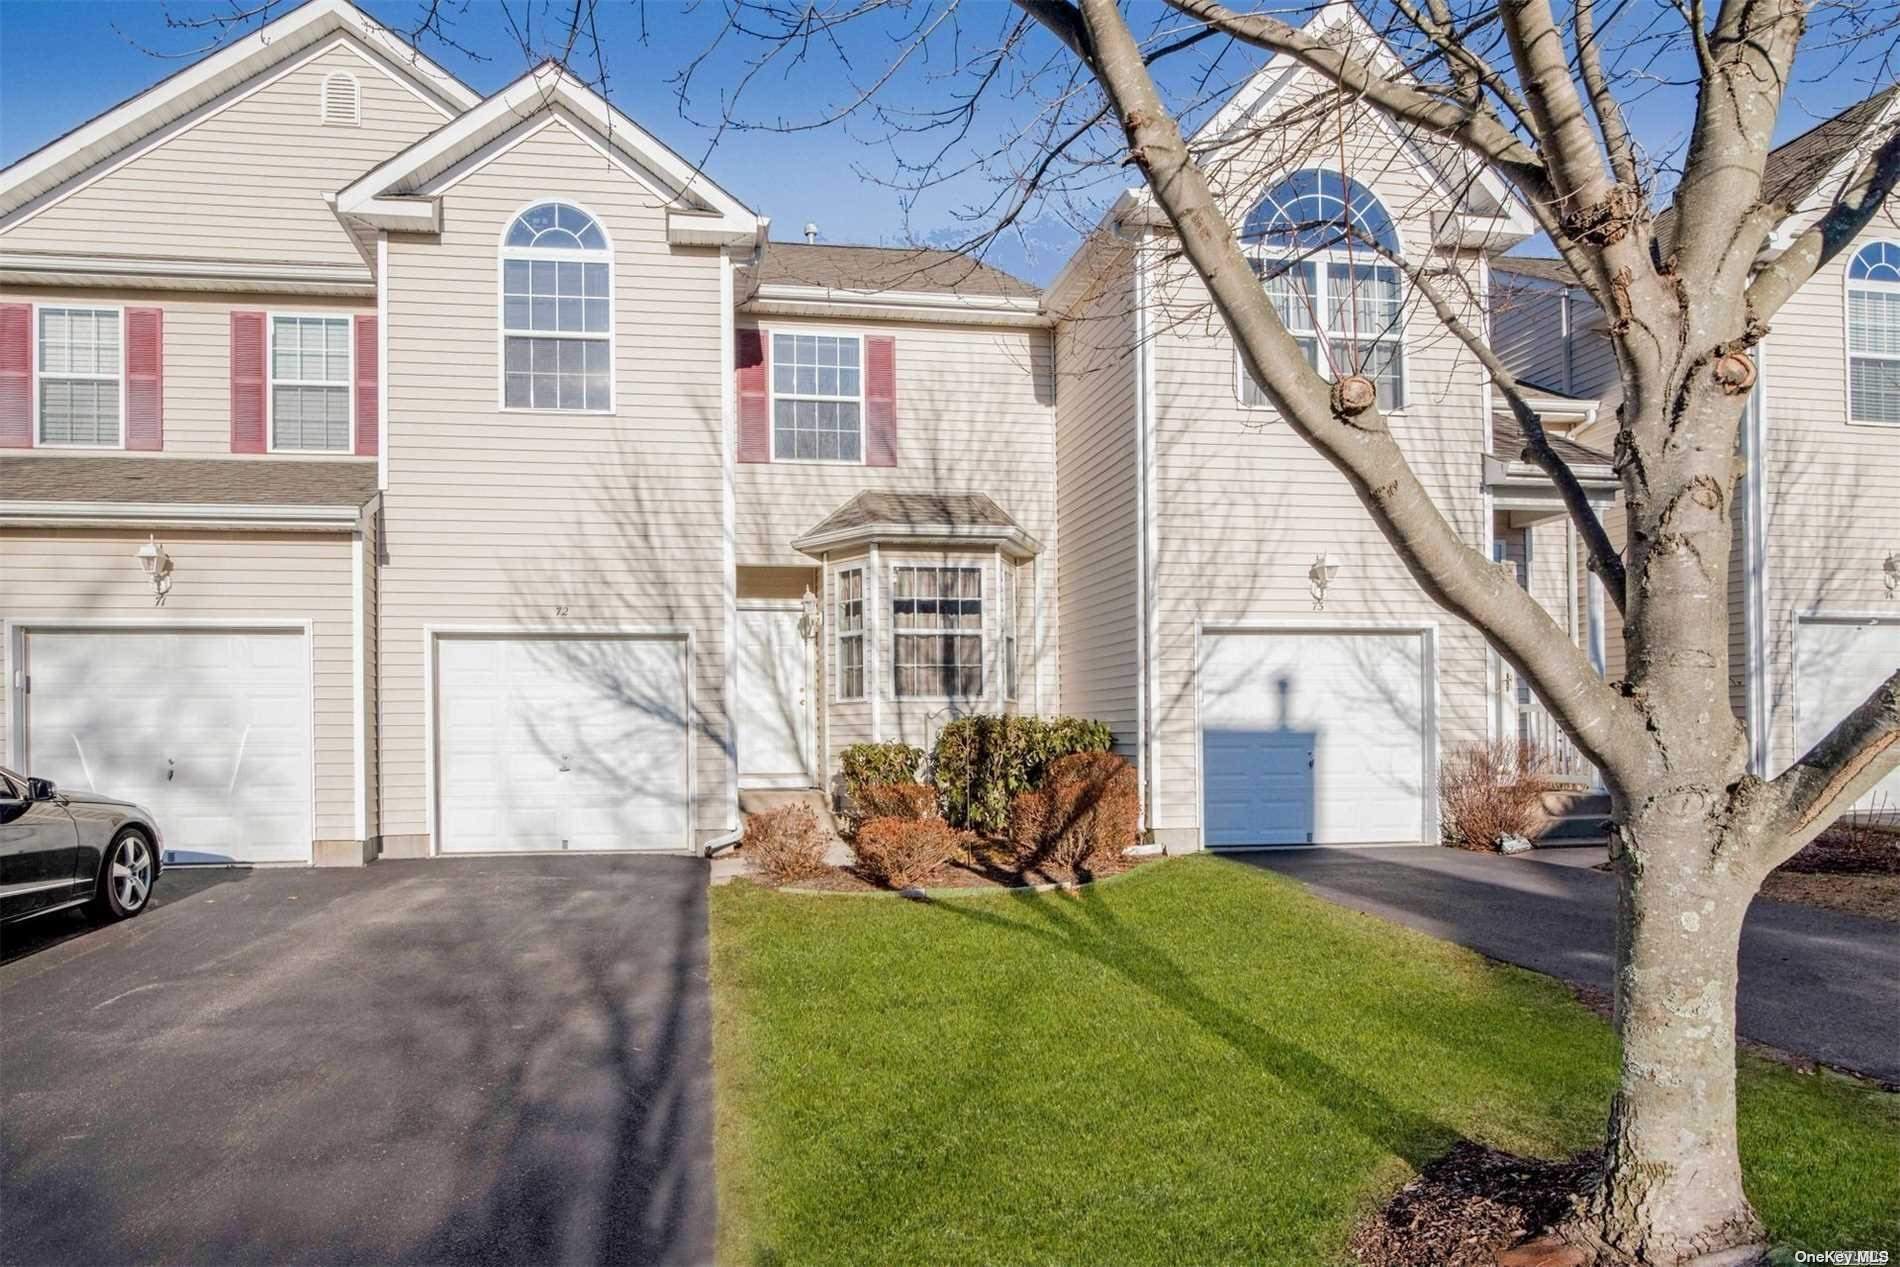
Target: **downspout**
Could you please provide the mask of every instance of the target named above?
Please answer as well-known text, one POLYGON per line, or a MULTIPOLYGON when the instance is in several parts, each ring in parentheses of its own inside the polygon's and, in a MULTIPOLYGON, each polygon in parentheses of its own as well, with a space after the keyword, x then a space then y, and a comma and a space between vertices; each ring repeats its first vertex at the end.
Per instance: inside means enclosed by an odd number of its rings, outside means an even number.
POLYGON ((1770 364, 1766 346, 1757 346, 1758 382, 1745 410, 1743 433, 1745 472, 1744 482, 1745 650, 1746 658, 1745 721, 1752 770, 1758 777, 1768 776, 1772 730, 1768 713, 1770 690, 1767 644, 1768 616, 1766 534, 1767 497, 1767 393, 1770 364))
POLYGON ((722 248, 719 255, 720 319, 720 423, 719 452, 721 468, 721 610, 723 670, 722 685, 725 732, 723 751, 725 766, 725 794, 731 833, 717 839, 730 845, 744 826, 740 813, 737 765, 736 704, 738 692, 737 650, 735 440, 737 411, 736 388, 736 307, 733 294, 734 270, 730 250, 722 248))
POLYGON ((1144 249, 1148 233, 1142 226, 1130 234, 1135 244, 1133 281, 1135 314, 1135 341, 1133 367, 1135 379, 1136 478, 1138 595, 1137 610, 1137 761, 1142 787, 1140 828, 1145 836, 1154 831, 1157 788, 1154 753, 1152 690, 1154 674, 1152 617, 1153 507, 1151 498, 1153 401, 1147 254, 1144 249))

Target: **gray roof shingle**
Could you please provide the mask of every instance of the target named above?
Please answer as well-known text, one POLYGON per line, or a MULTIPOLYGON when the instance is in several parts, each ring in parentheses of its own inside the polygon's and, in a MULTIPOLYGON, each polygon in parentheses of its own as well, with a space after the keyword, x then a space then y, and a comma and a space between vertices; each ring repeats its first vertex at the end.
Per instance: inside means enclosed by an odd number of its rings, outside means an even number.
POLYGON ((874 525, 897 524, 920 529, 957 529, 990 528, 1001 530, 1020 530, 1020 525, 991 498, 981 493, 961 494, 862 492, 850 499, 806 534, 814 536, 874 525))
POLYGON ((985 263, 950 251, 926 248, 769 242, 757 267, 745 269, 736 286, 742 303, 762 284, 800 285, 859 292, 912 291, 952 293, 981 298, 1033 298, 1041 294, 1037 288, 985 263))
MULTIPOLYGON (((1515 418, 1507 414, 1494 415, 1492 427, 1492 448, 1494 454, 1509 461, 1526 461, 1522 456, 1526 443, 1524 435, 1515 418)), ((1573 465, 1610 467, 1614 461, 1610 455, 1577 443, 1557 434, 1547 431, 1547 437, 1554 452, 1567 463, 1573 465)))
POLYGON ((144 504, 230 505, 361 506, 377 492, 377 467, 374 462, 231 459, 144 458, 85 455, 0 457, 0 502, 110 502, 144 504))

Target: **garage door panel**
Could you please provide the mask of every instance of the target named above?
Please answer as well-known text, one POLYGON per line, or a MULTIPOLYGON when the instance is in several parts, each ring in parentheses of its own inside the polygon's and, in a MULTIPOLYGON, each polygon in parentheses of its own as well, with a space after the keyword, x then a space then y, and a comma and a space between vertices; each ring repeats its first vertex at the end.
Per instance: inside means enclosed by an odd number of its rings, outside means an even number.
POLYGON ((36 771, 65 784, 138 801, 159 819, 168 861, 264 862, 307 861, 310 847, 310 759, 307 640, 297 632, 186 630, 47 630, 28 633, 27 754, 36 771))
MULTIPOLYGON (((1797 620, 1795 627, 1795 734, 1797 752, 1806 752, 1900 666, 1900 619, 1806 617, 1797 620)), ((1857 803, 1857 808, 1900 811, 1900 770, 1890 774, 1857 803)))
POLYGON ((441 849, 446 852, 626 849, 681 850, 688 844, 684 647, 677 639, 601 638, 477 638, 456 636, 438 641, 438 791, 441 849))
POLYGON ((1426 657, 1423 635, 1333 631, 1210 635, 1204 640, 1201 692, 1204 828, 1210 846, 1394 842, 1420 840, 1425 816, 1426 657))

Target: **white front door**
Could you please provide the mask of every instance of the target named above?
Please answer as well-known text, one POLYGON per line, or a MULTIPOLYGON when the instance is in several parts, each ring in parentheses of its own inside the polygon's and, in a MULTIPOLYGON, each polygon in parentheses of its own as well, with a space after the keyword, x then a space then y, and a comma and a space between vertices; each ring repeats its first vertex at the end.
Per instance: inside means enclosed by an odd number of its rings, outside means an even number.
POLYGON ((25 773, 68 787, 133 801, 152 811, 162 836, 166 863, 306 862, 312 845, 308 642, 300 631, 174 630, 35 630, 25 635, 25 773))
POLYGON ((1199 678, 1205 843, 1213 848, 1297 844, 1417 843, 1427 832, 1427 738, 1430 728, 1429 674, 1423 633, 1330 631, 1206 635, 1199 678))
POLYGON ((574 850, 686 850, 690 845, 686 644, 678 638, 602 637, 442 636, 436 647, 436 789, 439 852, 520 852, 574 850))
POLYGON ((811 757, 808 642, 800 630, 801 612, 791 608, 741 608, 738 612, 738 700, 736 706, 739 780, 747 787, 809 787, 815 784, 811 757))
MULTIPOLYGON (((1797 755, 1805 753, 1900 666, 1900 617, 1868 618, 1831 617, 1823 616, 1798 617, 1794 633, 1795 735, 1797 755)), ((1855 805, 1858 809, 1900 813, 1900 770, 1888 775, 1855 805)))

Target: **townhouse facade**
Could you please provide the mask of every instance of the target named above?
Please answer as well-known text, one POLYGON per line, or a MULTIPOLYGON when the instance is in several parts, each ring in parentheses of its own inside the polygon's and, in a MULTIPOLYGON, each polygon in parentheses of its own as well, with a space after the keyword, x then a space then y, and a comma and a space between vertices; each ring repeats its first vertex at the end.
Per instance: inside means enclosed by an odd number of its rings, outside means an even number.
MULTIPOLYGON (((1731 562, 1727 578, 1731 704, 1746 724, 1753 770, 1766 777, 1785 769, 1900 665, 1900 500, 1891 492, 1900 464, 1900 198, 1891 200, 1780 312, 1757 354, 1759 373, 1739 438, 1731 562)), ((1603 315, 1561 260, 1508 257, 1497 262, 1493 325, 1500 355, 1515 373, 1549 390, 1595 398, 1598 414, 1577 436, 1603 450, 1613 447, 1620 382, 1603 315)), ((1825 211, 1848 180, 1900 122, 1900 92, 1889 87, 1771 151, 1764 168, 1764 198, 1794 209, 1770 237, 1769 252, 1783 249, 1825 211)), ((1866 811, 1900 811, 1900 777, 1890 777, 1859 803, 1866 811)), ((1609 627, 1605 641, 1607 672, 1619 677, 1624 661, 1619 628, 1609 627)), ((1612 507, 1605 522, 1618 546, 1626 541, 1622 515, 1612 507)), ((1668 241, 1670 212, 1658 217, 1657 236, 1668 241)))
MULTIPOLYGON (((1454 744, 1540 734, 1536 706, 1472 631, 1430 604, 1334 472, 1271 414, 1144 195, 1125 193, 1046 291, 949 252, 772 241, 764 218, 551 64, 483 98, 342 0, 312 0, 0 172, 0 764, 148 802, 165 826, 168 861, 356 865, 372 859, 515 851, 700 850, 734 838, 747 790, 832 786, 844 746, 893 738, 927 746, 947 718, 974 712, 1075 713, 1104 718, 1141 772, 1149 832, 1169 849, 1436 841, 1438 760, 1454 744)), ((1330 371, 1346 363, 1378 380, 1396 433, 1458 530, 1516 570, 1570 637, 1604 660, 1603 617, 1554 489, 1530 466, 1482 370, 1348 233, 1313 248, 1298 226, 1334 218, 1432 267, 1482 306, 1496 256, 1533 231, 1502 183, 1356 118, 1334 138, 1268 125, 1312 83, 1270 64, 1202 133, 1232 149, 1223 187, 1285 315, 1330 371)), ((1586 393, 1552 389, 1542 403, 1595 498, 1614 503, 1608 457, 1577 439, 1598 415, 1586 393)), ((1314 18, 1346 38, 1375 38, 1340 4, 1314 18)))

